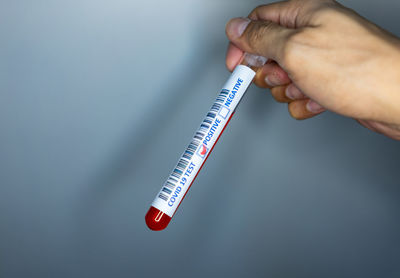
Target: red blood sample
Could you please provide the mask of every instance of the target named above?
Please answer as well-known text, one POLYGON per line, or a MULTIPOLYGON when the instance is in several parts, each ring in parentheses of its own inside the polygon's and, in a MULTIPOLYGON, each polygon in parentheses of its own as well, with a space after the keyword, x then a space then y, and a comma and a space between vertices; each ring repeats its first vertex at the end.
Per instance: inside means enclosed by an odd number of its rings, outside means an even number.
POLYGON ((151 230, 158 231, 165 229, 168 225, 171 219, 172 218, 163 212, 152 206, 151 206, 145 217, 145 220, 147 225, 151 230))

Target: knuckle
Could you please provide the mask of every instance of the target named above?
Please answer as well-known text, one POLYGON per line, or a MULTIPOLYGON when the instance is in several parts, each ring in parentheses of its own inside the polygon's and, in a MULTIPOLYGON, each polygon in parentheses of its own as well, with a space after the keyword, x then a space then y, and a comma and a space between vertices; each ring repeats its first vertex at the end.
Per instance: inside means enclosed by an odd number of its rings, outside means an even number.
POLYGON ((246 34, 248 43, 252 46, 254 45, 258 45, 259 41, 262 37, 262 34, 261 29, 258 24, 254 24, 250 23, 250 25, 246 28, 248 28, 248 32, 246 34))
POLYGON ((309 46, 315 39, 315 34, 307 29, 301 29, 294 31, 287 34, 285 42, 281 47, 281 52, 282 62, 285 68, 291 71, 296 71, 303 61, 302 60, 304 56, 305 51, 305 47, 309 46))
POLYGON ((251 19, 256 19, 258 14, 262 11, 260 10, 262 10, 268 5, 259 5, 251 11, 248 17, 251 19))
POLYGON ((329 21, 333 16, 334 18, 336 14, 336 10, 330 6, 325 5, 315 10, 311 17, 311 22, 316 25, 317 25, 324 24, 322 23, 329 21))
POLYGON ((300 33, 287 34, 285 42, 280 48, 281 53, 280 56, 282 58, 282 62, 285 68, 292 70, 293 70, 293 66, 294 66, 298 63, 295 61, 296 56, 295 54, 297 49, 299 40, 301 40, 300 35, 300 33))
POLYGON ((337 2, 329 0, 325 0, 327 1, 322 1, 310 9, 308 19, 311 24, 317 26, 325 23, 330 20, 335 18, 338 13, 337 12, 343 8, 337 2))
POLYGON ((246 33, 247 37, 248 44, 256 49, 259 49, 265 38, 265 36, 273 27, 273 23, 271 22, 262 23, 258 23, 252 22, 248 27, 248 32, 246 33))

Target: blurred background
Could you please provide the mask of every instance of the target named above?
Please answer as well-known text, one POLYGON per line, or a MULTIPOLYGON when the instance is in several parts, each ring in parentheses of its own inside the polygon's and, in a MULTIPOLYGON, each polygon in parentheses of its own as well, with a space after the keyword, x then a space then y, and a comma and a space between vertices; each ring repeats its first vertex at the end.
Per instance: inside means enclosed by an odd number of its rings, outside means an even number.
MULTIPOLYGON (((290 118, 285 105, 275 103, 267 91, 252 86, 168 228, 161 232, 152 232, 145 226, 144 215, 200 123, 229 74, 224 65, 227 40, 223 30, 230 17, 245 16, 256 6, 270 1, 240 0, 172 0, 168 1, 88 0, 53 1, 1 0, 0 8, 0 277, 252 277, 400 277, 400 173, 399 169, 400 143, 371 132, 349 119, 330 113, 301 123, 290 118)), ((400 35, 399 18, 400 2, 396 0, 376 1, 350 0, 341 2, 395 34, 400 35)))

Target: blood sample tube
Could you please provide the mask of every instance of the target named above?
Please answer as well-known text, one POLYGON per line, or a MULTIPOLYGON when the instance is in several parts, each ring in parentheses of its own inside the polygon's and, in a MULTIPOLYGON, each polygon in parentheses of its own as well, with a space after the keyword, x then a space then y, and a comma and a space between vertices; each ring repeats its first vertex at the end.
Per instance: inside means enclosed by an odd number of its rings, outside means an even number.
POLYGON ((235 69, 219 94, 211 108, 204 119, 189 145, 185 150, 172 172, 157 195, 145 217, 146 224, 151 230, 158 231, 166 228, 206 160, 210 154, 213 148, 229 122, 236 108, 256 74, 256 70, 265 64, 266 60, 264 57, 257 56, 245 53, 242 58, 242 62, 235 69))

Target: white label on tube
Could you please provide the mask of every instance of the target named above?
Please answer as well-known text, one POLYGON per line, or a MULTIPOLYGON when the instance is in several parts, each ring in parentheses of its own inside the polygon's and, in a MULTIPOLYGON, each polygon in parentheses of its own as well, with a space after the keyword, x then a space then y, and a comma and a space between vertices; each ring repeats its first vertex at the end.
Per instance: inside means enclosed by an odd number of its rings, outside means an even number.
POLYGON ((254 71, 248 67, 243 65, 238 65, 226 83, 189 145, 181 157, 176 166, 151 205, 171 217, 172 217, 203 164, 222 132, 251 82, 255 75, 254 71))

